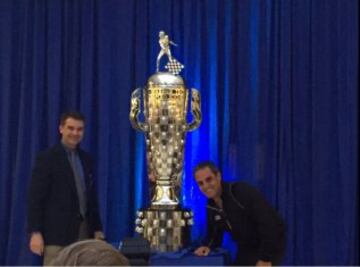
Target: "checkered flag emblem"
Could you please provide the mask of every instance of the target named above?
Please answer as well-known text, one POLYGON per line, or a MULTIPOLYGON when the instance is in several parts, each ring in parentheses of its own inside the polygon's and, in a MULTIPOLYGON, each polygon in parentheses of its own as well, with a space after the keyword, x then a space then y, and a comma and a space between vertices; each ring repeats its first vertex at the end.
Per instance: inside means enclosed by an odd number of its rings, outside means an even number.
POLYGON ((171 73, 175 75, 178 75, 184 67, 181 63, 176 60, 177 59, 172 58, 166 65, 165 68, 166 69, 171 73))

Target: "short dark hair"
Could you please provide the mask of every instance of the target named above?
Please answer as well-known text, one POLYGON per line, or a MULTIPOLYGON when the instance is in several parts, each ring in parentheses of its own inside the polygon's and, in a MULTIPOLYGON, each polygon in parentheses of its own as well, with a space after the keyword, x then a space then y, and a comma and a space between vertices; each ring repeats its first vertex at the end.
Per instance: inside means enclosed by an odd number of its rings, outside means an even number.
POLYGON ((58 254, 52 261, 51 264, 55 266, 129 266, 129 262, 127 258, 119 251, 109 244, 100 240, 90 239, 88 240, 79 241, 63 248, 58 254))
POLYGON ((216 174, 220 173, 220 171, 216 164, 212 161, 209 160, 200 162, 194 167, 193 171, 193 175, 195 178, 195 174, 198 170, 203 169, 207 167, 216 175, 216 174))
POLYGON ((64 125, 66 120, 69 118, 74 118, 72 119, 83 121, 85 124, 85 116, 81 113, 78 111, 69 111, 62 113, 60 119, 60 125, 64 125))

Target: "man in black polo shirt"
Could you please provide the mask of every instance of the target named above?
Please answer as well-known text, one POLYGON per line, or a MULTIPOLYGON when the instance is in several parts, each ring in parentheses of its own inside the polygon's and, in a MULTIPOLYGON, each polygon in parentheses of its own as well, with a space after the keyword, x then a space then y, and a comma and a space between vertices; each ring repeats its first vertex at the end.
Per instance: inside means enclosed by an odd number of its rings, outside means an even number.
POLYGON ((195 167, 194 172, 195 179, 202 193, 208 198, 207 213, 207 218, 208 226, 206 239, 203 242, 203 246, 196 249, 194 253, 199 256, 207 256, 212 248, 221 246, 224 231, 229 232, 232 238, 238 245, 235 265, 255 266, 270 266, 279 265, 284 255, 286 239, 285 234, 285 225, 283 220, 271 205, 267 202, 262 194, 253 187, 243 182, 227 183, 222 181, 220 172, 214 163, 207 161, 199 164, 195 167))

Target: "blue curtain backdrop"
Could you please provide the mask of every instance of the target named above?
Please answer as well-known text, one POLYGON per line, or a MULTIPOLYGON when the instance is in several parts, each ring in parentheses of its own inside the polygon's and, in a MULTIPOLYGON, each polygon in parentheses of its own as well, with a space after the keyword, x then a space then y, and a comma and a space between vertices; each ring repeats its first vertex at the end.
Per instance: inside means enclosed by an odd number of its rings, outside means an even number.
POLYGON ((147 203, 146 167, 143 134, 132 129, 128 120, 130 96, 135 87, 144 86, 148 77, 155 72, 155 62, 159 49, 157 36, 160 30, 165 30, 178 46, 172 49, 173 55, 185 65, 182 75, 189 86, 201 90, 203 121, 200 128, 187 136, 183 199, 183 204, 195 210, 194 241, 204 234, 204 200, 195 185, 191 173, 192 166, 201 159, 214 159, 222 169, 225 180, 244 180, 258 187, 286 219, 288 231, 288 246, 285 265, 359 265, 358 242, 358 177, 357 163, 358 132, 357 128, 358 92, 358 0, 236 0, 232 1, 166 0, 73 0, 1 0, 0 8, 0 265, 29 265, 39 262, 28 250, 28 237, 26 233, 26 196, 32 167, 36 153, 58 142, 58 119, 61 112, 74 108, 82 111, 87 117, 86 137, 82 146, 91 152, 98 163, 97 176, 102 218, 108 240, 114 243, 133 234, 135 211, 147 203))

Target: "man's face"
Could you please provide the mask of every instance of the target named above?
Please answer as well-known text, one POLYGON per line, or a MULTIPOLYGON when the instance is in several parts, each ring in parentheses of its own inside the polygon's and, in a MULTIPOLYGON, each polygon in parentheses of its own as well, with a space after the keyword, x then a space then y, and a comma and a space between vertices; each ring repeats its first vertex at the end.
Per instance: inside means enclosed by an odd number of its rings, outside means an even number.
POLYGON ((61 135, 62 135, 62 143, 71 149, 75 149, 82 139, 84 134, 84 121, 75 119, 70 117, 65 120, 64 124, 59 126, 59 130, 61 135))
POLYGON ((201 191, 207 198, 214 199, 219 198, 221 195, 221 175, 222 174, 218 173, 217 174, 213 173, 209 167, 204 167, 206 168, 199 169, 195 174, 195 179, 201 191))

